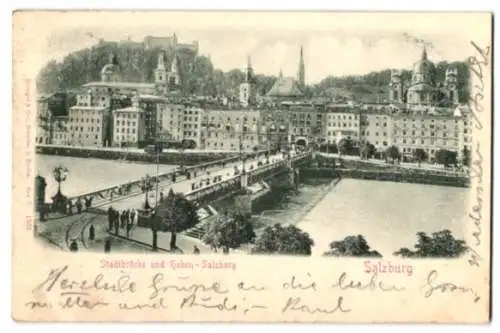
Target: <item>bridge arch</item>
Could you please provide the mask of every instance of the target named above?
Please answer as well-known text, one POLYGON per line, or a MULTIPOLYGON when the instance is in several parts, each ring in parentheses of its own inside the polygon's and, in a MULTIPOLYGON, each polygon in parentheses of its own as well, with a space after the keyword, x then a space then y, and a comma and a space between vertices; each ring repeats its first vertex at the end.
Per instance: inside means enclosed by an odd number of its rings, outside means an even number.
POLYGON ((298 146, 304 146, 304 147, 308 145, 309 143, 308 139, 305 137, 302 136, 295 138, 295 144, 298 146))

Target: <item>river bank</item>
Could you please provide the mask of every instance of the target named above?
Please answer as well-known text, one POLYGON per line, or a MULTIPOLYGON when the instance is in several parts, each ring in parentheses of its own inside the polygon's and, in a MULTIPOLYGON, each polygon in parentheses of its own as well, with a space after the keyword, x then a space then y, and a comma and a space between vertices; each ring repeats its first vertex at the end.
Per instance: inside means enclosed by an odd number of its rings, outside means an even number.
MULTIPOLYGON (((139 151, 135 150, 131 151, 107 149, 105 148, 99 149, 88 147, 72 147, 50 146, 37 146, 36 153, 42 155, 52 155, 70 157, 100 159, 105 160, 126 161, 140 163, 148 163, 152 164, 156 163, 157 156, 154 154, 149 154, 143 151, 139 151)), ((159 164, 164 164, 177 165, 181 164, 186 165, 194 165, 214 162, 217 161, 232 162, 237 160, 241 157, 237 153, 221 152, 182 151, 167 151, 159 154, 158 158, 159 164)), ((246 156, 253 157, 256 153, 248 153, 246 156)))
POLYGON ((406 172, 387 170, 344 169, 322 168, 306 168, 301 170, 301 176, 307 178, 313 178, 317 177, 324 178, 337 178, 337 177, 354 179, 384 181, 430 185, 445 186, 467 188, 470 186, 470 178, 452 175, 439 174, 423 171, 407 170, 406 172))

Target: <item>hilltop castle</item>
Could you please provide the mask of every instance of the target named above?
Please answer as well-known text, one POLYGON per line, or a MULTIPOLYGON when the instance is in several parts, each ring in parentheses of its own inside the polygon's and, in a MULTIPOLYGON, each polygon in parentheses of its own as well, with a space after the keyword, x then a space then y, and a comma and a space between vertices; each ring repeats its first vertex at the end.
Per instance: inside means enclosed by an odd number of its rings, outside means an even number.
POLYGON ((183 43, 179 43, 177 36, 175 33, 171 36, 166 37, 146 36, 144 37, 143 42, 145 49, 149 49, 158 47, 167 50, 171 50, 179 52, 185 52, 185 51, 195 54, 193 55, 198 55, 199 49, 199 45, 198 41, 194 41, 189 44, 183 43))

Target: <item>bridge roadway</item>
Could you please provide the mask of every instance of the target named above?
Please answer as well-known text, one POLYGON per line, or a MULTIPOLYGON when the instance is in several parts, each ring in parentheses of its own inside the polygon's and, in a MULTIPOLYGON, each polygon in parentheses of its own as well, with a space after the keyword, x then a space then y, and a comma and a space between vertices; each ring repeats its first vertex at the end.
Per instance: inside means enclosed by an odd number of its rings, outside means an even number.
MULTIPOLYGON (((173 183, 169 180, 163 181, 159 183, 159 188, 158 192, 163 192, 166 196, 171 188, 175 193, 183 193, 190 198, 190 193, 212 186, 214 177, 220 176, 221 180, 216 183, 226 182, 233 180, 239 180, 240 175, 234 175, 234 169, 235 165, 241 172, 242 168, 242 162, 234 162, 229 164, 224 168, 210 171, 208 175, 207 172, 200 172, 194 177, 188 180, 184 176, 182 180, 173 183), (193 182, 197 186, 197 190, 193 190, 192 186, 193 182), (210 184, 207 184, 207 179, 210 179, 210 184)), ((145 201, 145 193, 139 192, 126 197, 117 197, 115 200, 101 203, 98 207, 102 209, 106 209, 111 206, 115 209, 122 210, 134 208, 141 209, 145 201)), ((268 165, 257 167, 259 161, 265 162, 266 158, 264 156, 257 159, 247 160, 244 164, 247 172, 263 168, 268 165)), ((284 160, 284 155, 280 153, 269 157, 270 166, 284 160)), ((156 196, 156 191, 154 187, 148 194, 148 201, 151 206, 155 206, 156 196)), ((158 198, 161 196, 158 194, 158 198)))

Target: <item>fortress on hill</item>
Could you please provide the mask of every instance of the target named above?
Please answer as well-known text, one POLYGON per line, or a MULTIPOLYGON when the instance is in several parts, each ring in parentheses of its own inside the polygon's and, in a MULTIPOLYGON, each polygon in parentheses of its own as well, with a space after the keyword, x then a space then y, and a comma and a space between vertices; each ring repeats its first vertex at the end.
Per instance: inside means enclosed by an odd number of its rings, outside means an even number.
POLYGON ((161 48, 175 51, 179 52, 186 51, 193 53, 198 56, 199 46, 198 40, 188 44, 186 43, 179 43, 177 36, 175 33, 171 36, 163 37, 151 36, 149 35, 144 37, 143 42, 145 49, 157 48, 157 47, 161 48))

